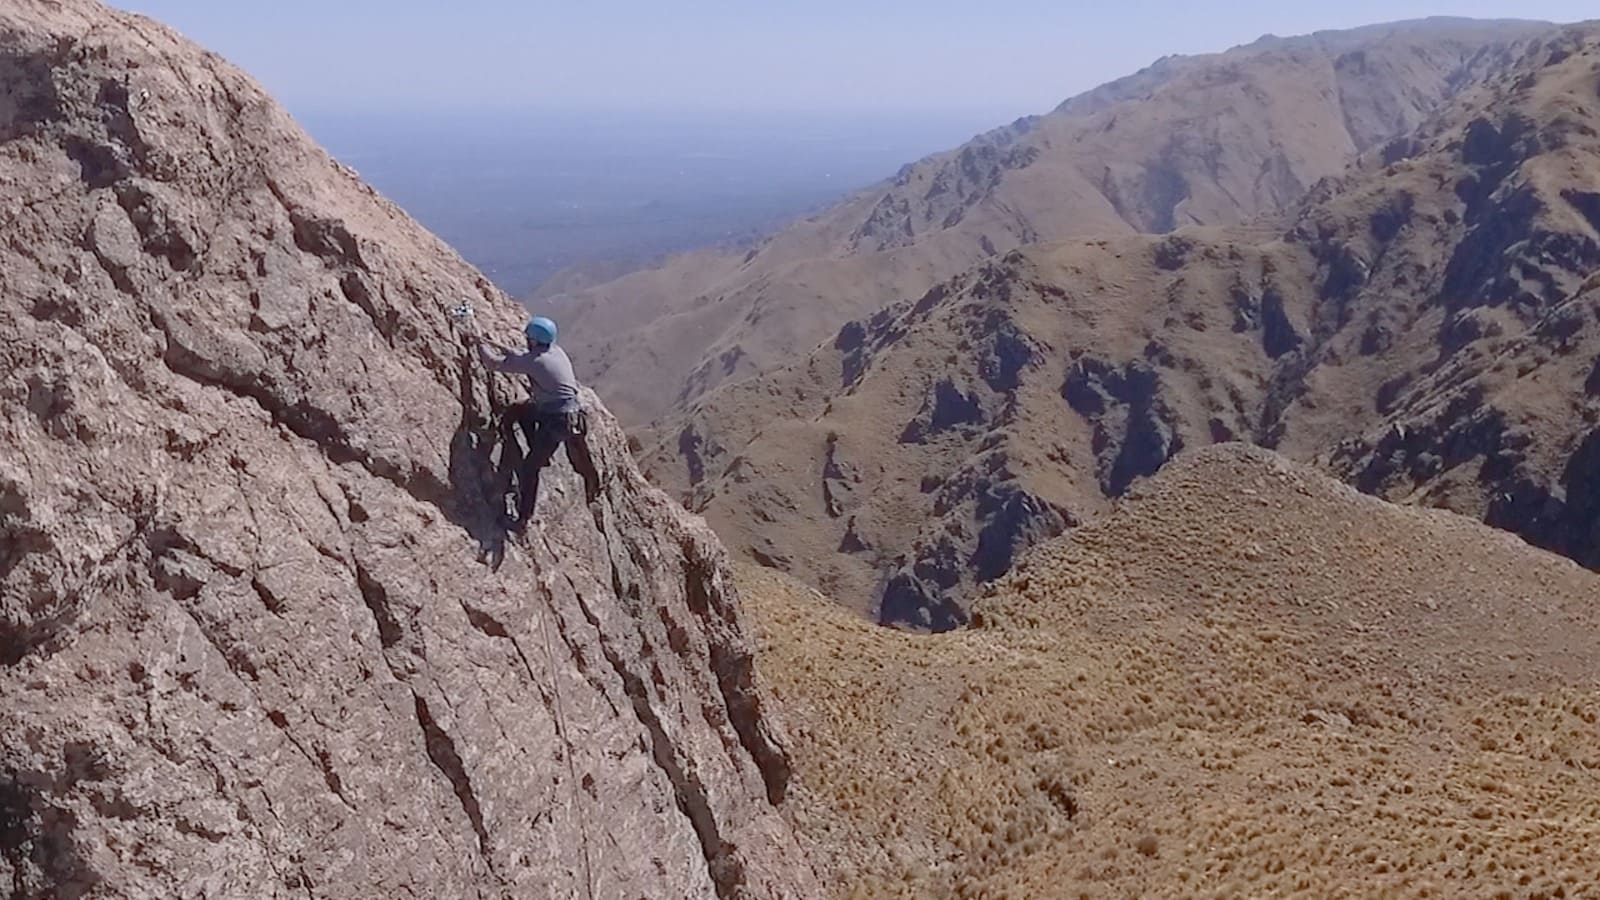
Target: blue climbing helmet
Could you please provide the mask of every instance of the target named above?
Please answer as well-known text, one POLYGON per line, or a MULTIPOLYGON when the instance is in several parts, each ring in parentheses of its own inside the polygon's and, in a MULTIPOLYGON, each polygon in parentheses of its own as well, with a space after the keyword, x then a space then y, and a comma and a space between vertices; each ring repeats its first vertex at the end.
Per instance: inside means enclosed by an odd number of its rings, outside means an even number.
POLYGON ((556 343, 558 332, 556 323, 551 319, 540 316, 532 319, 525 328, 525 332, 529 340, 534 344, 552 345, 556 343))

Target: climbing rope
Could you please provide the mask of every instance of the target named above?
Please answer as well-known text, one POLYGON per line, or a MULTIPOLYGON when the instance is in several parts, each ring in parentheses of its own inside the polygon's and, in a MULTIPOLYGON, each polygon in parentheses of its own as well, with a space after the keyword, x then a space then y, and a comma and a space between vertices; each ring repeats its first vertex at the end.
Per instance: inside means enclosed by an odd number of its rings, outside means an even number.
MULTIPOLYGON (((590 841, 585 819, 579 812, 578 792, 580 788, 574 758, 574 745, 569 732, 566 704, 561 691, 551 630, 551 620, 557 615, 554 591, 542 578, 538 581, 546 599, 546 611, 540 616, 546 657, 546 670, 549 674, 555 705, 555 721, 558 737, 565 746, 564 754, 569 777, 568 808, 569 818, 576 818, 579 830, 587 900, 595 900, 595 883, 590 848, 590 841)), ((477 339, 474 311, 471 302, 463 302, 447 310, 448 317, 468 339, 477 339)), ((492 372, 486 373, 488 399, 492 418, 503 408, 496 387, 496 380, 492 372)), ((547 537, 543 537, 545 549, 554 559, 555 553, 547 537)))
MULTIPOLYGON (((555 700, 557 733, 565 745, 565 757, 569 775, 569 816, 576 816, 580 832, 580 844, 584 866, 588 900, 595 900, 595 883, 590 855, 588 831, 583 817, 577 814, 579 782, 574 761, 574 746, 567 728, 566 710, 555 665, 555 657, 550 626, 551 621, 556 615, 554 591, 541 578, 539 583, 544 592, 547 606, 546 614, 541 616, 546 654, 547 670, 550 674, 552 689, 555 700)), ((547 538, 543 538, 546 549, 554 555, 547 538)))

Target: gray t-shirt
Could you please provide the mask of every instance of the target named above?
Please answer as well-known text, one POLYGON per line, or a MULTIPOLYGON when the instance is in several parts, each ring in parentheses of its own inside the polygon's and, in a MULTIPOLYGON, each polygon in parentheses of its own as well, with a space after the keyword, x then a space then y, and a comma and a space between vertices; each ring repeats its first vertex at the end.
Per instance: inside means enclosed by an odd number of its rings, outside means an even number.
POLYGON ((510 352, 497 359, 486 350, 483 354, 486 363, 498 371, 526 376, 529 380, 531 397, 537 411, 551 413, 577 411, 580 407, 577 382, 570 359, 560 346, 552 345, 540 351, 510 352))

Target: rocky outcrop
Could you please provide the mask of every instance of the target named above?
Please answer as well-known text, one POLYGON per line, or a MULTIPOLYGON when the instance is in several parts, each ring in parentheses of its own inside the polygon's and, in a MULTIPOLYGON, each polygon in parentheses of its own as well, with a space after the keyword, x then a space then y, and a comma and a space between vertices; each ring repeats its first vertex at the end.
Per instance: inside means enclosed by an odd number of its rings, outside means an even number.
POLYGON ((900 439, 901 443, 924 443, 945 432, 981 425, 986 419, 980 401, 974 392, 961 390, 949 376, 939 379, 926 394, 921 408, 903 430, 900 439))
POLYGON ((1009 572, 1016 558, 1036 544, 1058 536, 1078 520, 1069 512, 1019 487, 1012 474, 1003 470, 1007 461, 1002 453, 985 460, 989 473, 964 472, 943 484, 936 495, 933 520, 913 545, 913 562, 900 564, 888 577, 878 602, 878 623, 918 631, 946 632, 968 624, 970 598, 983 587, 1009 572))
POLYGON ((1546 315, 1532 332, 1505 344, 1498 356, 1469 351, 1499 336, 1491 333, 1467 343, 1438 370, 1400 388, 1389 423, 1338 445, 1328 456, 1329 465, 1364 491, 1397 498, 1417 495, 1474 514, 1490 524, 1515 532, 1534 544, 1569 557, 1591 568, 1600 569, 1600 431, 1600 398, 1586 386, 1593 377, 1589 353, 1600 340, 1600 291, 1584 290, 1546 315))
POLYGON ((1182 438, 1176 433, 1173 414, 1161 397, 1160 371, 1145 360, 1131 362, 1119 368, 1091 356, 1080 357, 1071 367, 1061 392, 1070 406, 1093 425, 1099 483, 1108 496, 1123 495, 1136 479, 1153 474, 1183 447, 1182 438))
MULTIPOLYGON (((1031 131, 1034 121, 1026 119, 981 136, 953 153, 949 161, 929 178, 926 186, 918 185, 919 195, 909 197, 907 192, 892 191, 885 194, 850 237, 849 246, 853 252, 880 252, 912 245, 920 235, 931 229, 954 229, 972 209, 991 195, 1008 173, 1026 168, 1042 158, 1044 151, 1037 145, 1017 143, 1031 131)), ((917 167, 907 166, 894 181, 895 188, 909 188, 917 167)), ((1020 237, 1025 244, 1039 238, 1024 225, 1020 237)))
POLYGON ((719 543, 634 470, 620 429, 595 401, 592 443, 605 483, 593 504, 564 463, 550 474, 530 536, 508 543, 495 527, 496 410, 512 393, 476 371, 449 306, 472 301, 480 327, 510 334, 521 312, 446 248, 326 156, 242 74, 155 24, 84 0, 15 0, 0 12, 0 332, 0 876, 13 897, 95 896, 815 897, 814 878, 780 811, 790 777, 780 726, 765 709, 719 543))

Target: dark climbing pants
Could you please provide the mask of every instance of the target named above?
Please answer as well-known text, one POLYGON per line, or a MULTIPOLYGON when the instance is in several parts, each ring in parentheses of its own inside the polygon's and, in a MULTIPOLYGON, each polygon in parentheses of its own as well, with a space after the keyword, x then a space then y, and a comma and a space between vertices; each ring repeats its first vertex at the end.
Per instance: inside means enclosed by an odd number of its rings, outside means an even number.
POLYGON ((599 494, 600 480, 587 443, 587 418, 584 412, 562 413, 539 413, 529 404, 519 404, 508 411, 505 419, 506 428, 502 466, 515 473, 518 489, 516 525, 524 528, 536 507, 541 471, 551 463, 557 450, 565 446, 570 463, 584 481, 587 501, 592 503, 599 494), (521 432, 528 449, 519 462, 512 457, 523 452, 512 431, 514 427, 521 432))

